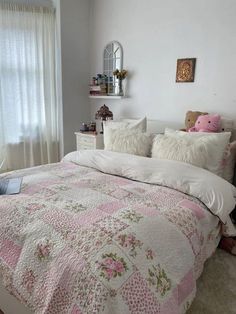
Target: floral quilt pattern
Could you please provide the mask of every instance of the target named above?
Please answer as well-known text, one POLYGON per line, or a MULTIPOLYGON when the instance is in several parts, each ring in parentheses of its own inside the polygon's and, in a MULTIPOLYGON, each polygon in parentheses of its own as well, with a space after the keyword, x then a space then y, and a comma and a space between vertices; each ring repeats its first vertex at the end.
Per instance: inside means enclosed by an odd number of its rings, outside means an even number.
POLYGON ((211 215, 204 205, 197 199, 167 187, 152 185, 102 173, 93 169, 79 166, 69 161, 12 172, 8 176, 23 176, 22 192, 18 195, 2 196, 0 202, 0 276, 6 289, 34 312, 40 314, 125 313, 160 313, 164 314, 185 313, 194 298, 196 287, 196 281, 202 270, 204 262, 214 251, 218 239, 212 235, 218 223, 217 218, 211 215))

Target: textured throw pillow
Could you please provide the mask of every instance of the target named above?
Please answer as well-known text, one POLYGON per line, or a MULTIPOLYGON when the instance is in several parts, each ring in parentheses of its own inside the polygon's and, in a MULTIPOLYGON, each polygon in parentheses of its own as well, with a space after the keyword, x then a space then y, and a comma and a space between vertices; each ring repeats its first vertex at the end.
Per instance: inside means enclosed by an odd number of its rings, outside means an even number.
POLYGON ((230 153, 228 157, 224 160, 223 161, 223 167, 222 178, 223 178, 228 181, 228 182, 233 183, 234 174, 235 164, 235 153, 230 153))
POLYGON ((145 116, 143 119, 137 120, 131 121, 133 120, 119 121, 115 121, 111 120, 105 121, 103 122, 104 142, 104 146, 106 150, 107 143, 107 140, 109 136, 108 132, 112 129, 113 130, 119 129, 120 130, 134 130, 138 132, 146 132, 146 128, 147 120, 145 116))
MULTIPOLYGON (((233 183, 234 174, 235 164, 235 152, 233 152, 229 154, 227 159, 225 160, 224 161, 224 166, 222 176, 224 179, 231 183, 233 183)), ((234 121, 223 117, 221 120, 221 131, 224 132, 233 132, 234 128, 234 121)))
POLYGON ((230 144, 229 144, 226 149, 222 162, 223 170, 222 177, 226 180, 231 183, 233 183, 235 166, 236 153, 235 149, 230 149, 230 144))
POLYGON ((223 174, 225 166, 222 161, 223 161, 224 155, 228 145, 231 136, 231 132, 212 133, 200 132, 189 133, 187 132, 179 131, 168 129, 165 130, 165 135, 171 136, 177 138, 183 138, 193 143, 198 142, 200 138, 204 142, 207 149, 207 158, 206 163, 203 168, 204 168, 222 177, 223 177, 223 174))
POLYGON ((204 168, 204 166, 206 163, 208 151, 206 146, 204 142, 200 139, 194 142, 188 140, 184 138, 179 138, 171 136, 159 134, 155 136, 153 143, 152 150, 152 157, 154 158, 174 160, 188 163, 198 167, 204 168))
POLYGON ((117 152, 126 153, 143 156, 147 156, 150 154, 151 146, 152 141, 150 135, 146 133, 138 132, 136 130, 132 130, 126 129, 128 130, 108 129, 106 135, 106 143, 105 150, 115 151, 117 152))

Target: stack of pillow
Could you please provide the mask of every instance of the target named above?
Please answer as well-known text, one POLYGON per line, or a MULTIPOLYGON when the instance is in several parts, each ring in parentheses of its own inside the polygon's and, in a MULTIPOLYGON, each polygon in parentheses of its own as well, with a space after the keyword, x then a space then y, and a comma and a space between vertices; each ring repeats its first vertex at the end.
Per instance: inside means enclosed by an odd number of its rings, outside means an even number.
MULTIPOLYGON (((152 157, 163 159, 163 158, 181 161, 206 169, 219 176, 224 177, 225 173, 226 160, 224 158, 231 135, 231 132, 212 133, 202 132, 197 132, 191 133, 180 131, 175 131, 167 128, 164 135, 157 135, 154 140, 152 150, 152 157)), ((232 172, 230 176, 234 176, 232 172)), ((232 177, 228 179, 232 181, 232 177)))
POLYGON ((142 119, 133 121, 122 121, 118 122, 114 121, 109 121, 104 123, 104 146, 106 150, 108 150, 126 153, 155 158, 174 160, 189 163, 193 165, 210 171, 232 183, 234 172, 234 159, 231 155, 226 157, 227 148, 231 137, 231 132, 212 133, 200 132, 195 132, 191 133, 166 129, 164 134, 151 135, 146 133, 146 126, 147 122, 146 117, 142 119))
POLYGON ((104 146, 105 150, 115 151, 123 153, 126 153, 143 156, 149 156, 152 143, 152 139, 149 134, 146 133, 147 123, 146 116, 145 118, 131 122, 125 121, 107 121, 103 123, 104 137, 104 146))

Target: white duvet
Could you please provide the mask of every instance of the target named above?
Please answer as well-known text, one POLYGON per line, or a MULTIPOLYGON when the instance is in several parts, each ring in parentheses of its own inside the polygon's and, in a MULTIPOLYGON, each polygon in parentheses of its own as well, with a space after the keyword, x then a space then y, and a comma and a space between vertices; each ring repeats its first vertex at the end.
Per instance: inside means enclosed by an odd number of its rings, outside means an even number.
POLYGON ((229 215, 235 207, 236 188, 230 183, 218 176, 206 170, 181 162, 169 160, 147 158, 133 155, 101 150, 84 150, 71 153, 65 156, 63 160, 71 161, 80 165, 93 168, 105 173, 124 177, 141 182, 166 186, 177 190, 197 198, 206 205, 213 215, 217 216, 226 226, 225 231, 227 236, 236 236, 236 230, 231 221, 229 215))

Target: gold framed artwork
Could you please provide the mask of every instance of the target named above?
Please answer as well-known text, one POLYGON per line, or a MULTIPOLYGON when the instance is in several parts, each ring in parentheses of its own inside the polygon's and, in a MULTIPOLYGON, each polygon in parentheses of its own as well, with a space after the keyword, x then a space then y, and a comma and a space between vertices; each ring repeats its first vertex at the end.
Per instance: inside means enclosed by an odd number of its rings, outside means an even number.
POLYGON ((194 82, 196 60, 196 59, 197 58, 187 58, 183 59, 177 59, 176 80, 176 82, 194 82))

